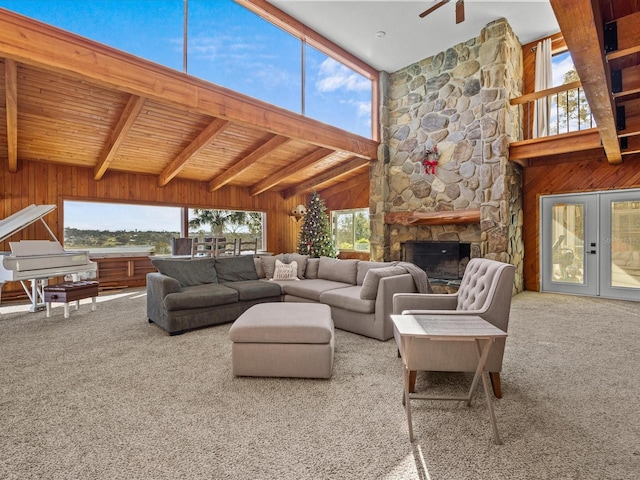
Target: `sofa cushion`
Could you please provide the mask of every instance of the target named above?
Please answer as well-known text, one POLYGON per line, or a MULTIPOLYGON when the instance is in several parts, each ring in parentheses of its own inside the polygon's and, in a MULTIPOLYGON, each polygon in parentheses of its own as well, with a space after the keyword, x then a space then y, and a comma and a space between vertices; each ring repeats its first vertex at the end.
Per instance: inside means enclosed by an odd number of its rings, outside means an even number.
POLYGON ((254 263, 258 277, 259 279, 263 279, 267 277, 266 276, 263 265, 262 259, 259 257, 254 257, 254 263))
POLYGON ((362 313, 374 313, 375 309, 375 300, 361 299, 360 292, 363 287, 359 286, 350 286, 350 287, 335 289, 321 293, 319 298, 321 303, 334 307, 337 307, 345 310, 362 313))
POLYGON ((284 263, 291 264, 296 261, 297 265, 297 275, 299 279, 305 279, 305 273, 307 262, 310 256, 306 255, 302 255, 297 253, 288 253, 290 254, 285 254, 285 258, 284 263))
POLYGON ((187 287, 180 292, 168 294, 163 301, 165 306, 168 311, 173 311, 189 309, 202 308, 238 302, 238 292, 224 285, 211 283, 213 284, 204 284, 187 287))
POLYGON ((320 259, 318 258, 308 258, 304 275, 306 279, 318 279, 318 271, 320 259))
POLYGON ((217 269, 219 283, 223 283, 248 280, 258 280, 258 276, 252 256, 248 255, 224 258, 216 258, 215 268, 217 269))
POLYGON ((321 293, 332 289, 349 287, 351 285, 344 283, 321 279, 308 279, 299 282, 283 281, 280 284, 284 293, 295 296, 315 301, 319 301, 321 293))
POLYGON ((197 285, 212 283, 218 283, 217 275, 217 271, 215 267, 215 260, 211 258, 201 259, 186 259, 164 258, 151 258, 152 265, 161 273, 175 279, 180 283, 181 287, 187 287, 197 285))
POLYGON ((298 267, 296 261, 294 261, 289 264, 284 263, 276 259, 275 269, 272 280, 299 280, 298 275, 298 267))
POLYGON ((359 261, 357 268, 357 274, 356 285, 362 285, 366 274, 370 269, 375 268, 381 268, 391 266, 393 262, 386 262, 364 261, 359 261))
POLYGON ((273 277, 275 269, 275 264, 276 260, 281 260, 279 261, 284 262, 284 254, 280 254, 273 256, 267 256, 261 257, 262 264, 265 274, 265 278, 268 279, 274 278, 273 277))
POLYGON ((341 260, 322 256, 319 263, 318 276, 319 279, 331 280, 333 281, 347 283, 352 285, 356 285, 357 269, 358 260, 341 260))
POLYGON ((257 280, 249 280, 247 281, 241 281, 225 283, 224 286, 234 290, 238 292, 238 297, 240 301, 244 301, 270 297, 279 297, 283 293, 279 284, 257 280))
POLYGON ((404 268, 396 266, 387 266, 389 267, 377 268, 373 268, 368 270, 365 276, 360 294, 360 298, 367 300, 375 300, 377 295, 380 279, 386 277, 401 275, 407 273, 404 268))

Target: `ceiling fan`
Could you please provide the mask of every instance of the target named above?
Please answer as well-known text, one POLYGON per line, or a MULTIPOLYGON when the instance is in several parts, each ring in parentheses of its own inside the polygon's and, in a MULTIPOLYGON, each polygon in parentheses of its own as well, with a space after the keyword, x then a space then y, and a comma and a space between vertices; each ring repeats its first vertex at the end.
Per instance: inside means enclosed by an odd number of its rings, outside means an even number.
MULTIPOLYGON (((456 0, 456 24, 462 23, 465 19, 464 6, 464 0, 456 0)), ((425 17, 437 9, 446 4, 451 0, 441 0, 420 14, 419 15, 420 19, 425 17)))

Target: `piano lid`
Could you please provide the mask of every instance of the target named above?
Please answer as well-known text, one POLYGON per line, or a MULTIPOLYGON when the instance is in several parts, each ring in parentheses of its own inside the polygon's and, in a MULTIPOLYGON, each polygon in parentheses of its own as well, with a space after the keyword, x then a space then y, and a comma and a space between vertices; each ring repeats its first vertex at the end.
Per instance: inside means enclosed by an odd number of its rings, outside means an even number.
POLYGON ((54 205, 37 205, 33 204, 15 213, 4 219, 0 220, 0 242, 21 230, 27 227, 33 223, 39 220, 58 206, 54 205))

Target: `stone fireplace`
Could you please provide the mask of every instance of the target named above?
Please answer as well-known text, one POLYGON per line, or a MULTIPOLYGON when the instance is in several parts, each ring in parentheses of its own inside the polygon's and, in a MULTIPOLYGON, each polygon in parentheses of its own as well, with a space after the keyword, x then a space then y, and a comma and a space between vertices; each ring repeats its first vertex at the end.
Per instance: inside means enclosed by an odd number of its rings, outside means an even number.
POLYGON ((516 291, 522 291, 523 244, 522 239, 522 174, 520 166, 508 161, 508 141, 519 138, 520 126, 516 108, 510 106, 509 99, 521 95, 522 71, 521 45, 505 18, 489 23, 477 37, 394 73, 381 76, 381 110, 382 138, 377 163, 371 166, 370 206, 372 234, 371 239, 371 259, 391 261, 403 259, 403 246, 418 242, 451 242, 468 245, 470 257, 484 257, 512 263, 517 267, 516 291), (438 147, 440 154, 435 172, 426 171, 422 161, 426 148, 438 147))

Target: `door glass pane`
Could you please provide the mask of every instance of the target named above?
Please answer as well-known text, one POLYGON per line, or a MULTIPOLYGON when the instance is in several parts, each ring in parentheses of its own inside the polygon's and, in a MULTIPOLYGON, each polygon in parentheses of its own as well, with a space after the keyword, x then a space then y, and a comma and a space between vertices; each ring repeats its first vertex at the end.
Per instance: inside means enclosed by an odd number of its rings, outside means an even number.
POLYGON ((640 202, 634 201, 622 201, 618 202, 611 202, 611 273, 611 286, 620 287, 640 288, 640 202))
POLYGON ((584 204, 566 204, 555 204, 552 209, 552 282, 558 282, 575 283, 584 284, 584 204))

